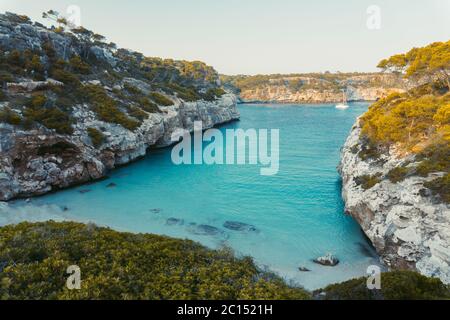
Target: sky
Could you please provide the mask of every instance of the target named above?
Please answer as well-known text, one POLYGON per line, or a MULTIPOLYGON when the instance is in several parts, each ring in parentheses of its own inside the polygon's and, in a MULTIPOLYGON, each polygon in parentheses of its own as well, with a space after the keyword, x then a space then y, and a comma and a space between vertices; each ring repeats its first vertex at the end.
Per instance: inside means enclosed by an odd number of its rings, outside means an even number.
POLYGON ((103 35, 119 46, 141 52, 145 55, 188 60, 202 60, 224 74, 261 74, 278 73, 376 71, 376 65, 383 58, 437 41, 446 41, 450 39, 450 0, 261 0, 129 0, 125 1, 103 0, 0 0, 0 12, 8 11, 27 15, 34 20, 42 22, 42 12, 53 9, 65 15, 69 6, 75 5, 80 8, 81 25, 103 35))

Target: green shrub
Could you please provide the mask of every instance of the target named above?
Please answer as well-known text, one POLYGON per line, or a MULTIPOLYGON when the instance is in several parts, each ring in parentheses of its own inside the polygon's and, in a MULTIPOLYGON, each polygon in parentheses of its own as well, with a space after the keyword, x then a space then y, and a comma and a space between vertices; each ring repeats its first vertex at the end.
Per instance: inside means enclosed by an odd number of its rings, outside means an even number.
POLYGON ((220 97, 226 93, 223 89, 219 88, 211 88, 207 90, 207 92, 203 94, 203 99, 207 101, 213 101, 220 97))
POLYGON ((128 83, 124 83, 124 89, 129 92, 129 93, 133 95, 137 95, 141 96, 142 95, 142 91, 136 87, 133 86, 128 83))
POLYGON ((161 111, 156 104, 153 103, 148 100, 147 98, 143 97, 142 96, 137 102, 141 108, 147 112, 152 113, 160 113, 161 111))
POLYGON ((408 168, 404 167, 396 167, 389 171, 389 172, 387 175, 388 179, 393 183, 395 183, 403 181, 407 176, 410 172, 410 171, 408 168))
POLYGON ((17 113, 8 107, 4 107, 4 108, 0 110, 0 122, 4 122, 13 125, 20 125, 22 121, 21 116, 17 113))
POLYGON ((335 300, 421 300, 446 299, 450 299, 450 288, 442 283, 438 278, 429 278, 412 271, 396 271, 381 274, 381 290, 369 290, 367 287, 367 278, 364 277, 350 280, 345 282, 331 285, 322 290, 326 294, 324 299, 335 300))
POLYGON ((193 87, 189 88, 184 87, 174 83, 167 83, 165 87, 166 87, 166 91, 168 89, 176 93, 178 97, 186 101, 195 101, 200 99, 201 97, 200 96, 193 87))
POLYGON ((365 190, 367 190, 371 188, 380 182, 381 182, 381 174, 376 174, 374 175, 364 175, 357 177, 354 178, 355 183, 359 186, 360 186, 365 190))
POLYGON ((358 154, 359 158, 364 161, 369 160, 375 160, 379 158, 381 154, 378 148, 375 144, 374 144, 370 142, 363 144, 358 154))
POLYGON ((93 144, 96 148, 100 147, 104 142, 105 141, 105 137, 103 133, 99 130, 95 128, 91 127, 89 128, 87 128, 87 130, 89 137, 90 137, 93 144))
POLYGON ((449 173, 444 176, 425 183, 424 184, 425 187, 431 190, 434 195, 438 195, 444 202, 449 203, 450 203, 450 173, 449 173))
POLYGON ((274 275, 262 272, 256 267, 251 258, 236 258, 229 249, 211 250, 192 241, 147 234, 131 234, 94 226, 70 222, 58 223, 52 221, 43 223, 23 223, 0 228, 0 260, 3 270, 0 274, 0 299, 154 299, 158 300, 177 299, 307 299, 311 296, 303 289, 288 286, 279 278, 274 275), (82 272, 81 290, 68 290, 66 286, 67 277, 66 270, 69 265, 78 265, 82 272))
POLYGON ((9 82, 13 82, 14 79, 12 74, 6 71, 2 70, 1 72, 0 70, 0 86, 3 86, 1 87, 6 88, 6 83, 9 82))
POLYGON ((119 124, 125 128, 129 130, 134 130, 139 127, 140 123, 126 116, 117 106, 117 102, 106 94, 105 90, 102 87, 94 85, 88 85, 83 88, 84 95, 93 106, 93 110, 102 121, 119 124))
POLYGON ((450 144, 444 141, 444 142, 433 144, 418 154, 417 158, 420 162, 416 169, 417 174, 424 177, 428 176, 429 173, 436 172, 450 172, 450 144))
POLYGON ((21 52, 17 50, 12 50, 7 56, 7 63, 14 66, 20 67, 24 67, 25 62, 23 58, 23 56, 21 52))
POLYGON ((74 74, 70 72, 63 69, 58 69, 53 70, 51 75, 54 79, 64 83, 65 85, 74 86, 78 86, 80 85, 80 81, 78 77, 74 74))
POLYGON ((31 101, 29 105, 25 108, 24 112, 24 116, 28 123, 37 122, 41 124, 50 129, 54 129, 57 133, 64 134, 73 134, 72 120, 68 114, 62 111, 58 108, 53 106, 45 107, 47 99, 44 95, 39 94, 34 96, 31 101))
POLYGON ((89 74, 90 72, 90 67, 87 63, 83 62, 81 58, 78 56, 76 55, 72 57, 69 62, 71 69, 75 72, 81 74, 89 74))
POLYGON ((133 117, 141 121, 146 119, 149 117, 148 113, 144 112, 141 108, 134 106, 129 106, 128 109, 128 114, 133 117))
POLYGON ((174 104, 172 100, 157 92, 154 92, 150 93, 150 95, 151 99, 157 104, 163 106, 169 106, 174 104))
POLYGON ((78 150, 76 146, 66 141, 60 141, 50 145, 43 145, 38 148, 37 154, 40 156, 50 155, 54 155, 61 156, 65 154, 73 154, 77 153, 78 150))

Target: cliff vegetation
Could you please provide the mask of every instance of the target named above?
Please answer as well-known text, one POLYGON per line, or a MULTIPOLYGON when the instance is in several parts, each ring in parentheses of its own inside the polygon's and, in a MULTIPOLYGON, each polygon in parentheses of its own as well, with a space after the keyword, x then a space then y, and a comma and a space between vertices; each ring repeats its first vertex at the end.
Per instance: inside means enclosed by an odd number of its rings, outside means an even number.
POLYGON ((450 41, 439 43, 435 43, 422 48, 415 48, 405 54, 395 55, 390 58, 380 62, 379 67, 384 69, 403 74, 406 78, 414 80, 419 85, 404 93, 396 93, 378 101, 372 105, 367 113, 361 118, 362 124, 362 135, 367 144, 360 156, 364 159, 368 155, 376 159, 387 148, 394 147, 399 156, 416 155, 416 165, 399 168, 389 176, 392 182, 400 181, 408 175, 415 174, 426 177, 431 173, 443 174, 425 186, 446 202, 450 202, 450 186, 449 182, 450 162, 450 95, 449 91, 450 49, 450 41))

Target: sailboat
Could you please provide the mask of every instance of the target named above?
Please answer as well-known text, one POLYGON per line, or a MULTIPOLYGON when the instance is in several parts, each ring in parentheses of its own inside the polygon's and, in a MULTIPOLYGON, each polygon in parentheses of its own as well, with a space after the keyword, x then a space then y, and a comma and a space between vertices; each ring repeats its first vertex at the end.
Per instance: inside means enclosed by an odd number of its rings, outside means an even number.
POLYGON ((345 90, 342 90, 343 94, 343 99, 342 103, 340 103, 336 105, 336 109, 344 110, 349 108, 348 103, 347 105, 347 100, 345 92, 345 90))

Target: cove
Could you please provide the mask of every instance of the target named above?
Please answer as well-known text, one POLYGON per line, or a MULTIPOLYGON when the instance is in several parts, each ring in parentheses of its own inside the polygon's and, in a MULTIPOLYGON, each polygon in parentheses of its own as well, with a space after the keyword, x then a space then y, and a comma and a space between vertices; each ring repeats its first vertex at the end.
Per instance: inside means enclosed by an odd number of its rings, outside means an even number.
POLYGON ((340 150, 356 118, 367 110, 368 103, 353 103, 348 110, 336 110, 333 105, 240 105, 241 120, 221 126, 219 130, 234 129, 279 129, 279 170, 276 175, 268 176, 260 175, 260 167, 256 165, 175 165, 171 160, 171 148, 152 150, 144 159, 111 172, 108 179, 35 198, 28 202, 21 200, 14 201, 5 207, 0 207, 0 225, 15 223, 22 221, 71 220, 96 223, 121 231, 153 233, 194 240, 212 248, 229 246, 239 255, 251 255, 258 265, 275 272, 286 279, 310 289, 364 275, 369 265, 378 265, 378 258, 366 240, 357 223, 351 217, 344 215, 344 205, 341 196, 341 182, 335 167, 339 164, 340 150), (335 268, 313 264, 312 259, 330 252, 334 254, 341 260, 335 268), (309 272, 298 271, 300 266, 307 268, 309 272))

